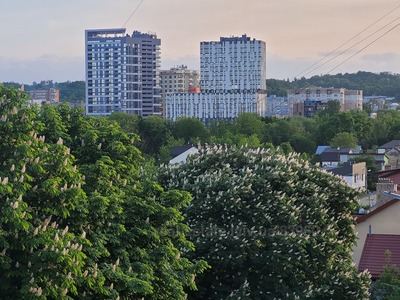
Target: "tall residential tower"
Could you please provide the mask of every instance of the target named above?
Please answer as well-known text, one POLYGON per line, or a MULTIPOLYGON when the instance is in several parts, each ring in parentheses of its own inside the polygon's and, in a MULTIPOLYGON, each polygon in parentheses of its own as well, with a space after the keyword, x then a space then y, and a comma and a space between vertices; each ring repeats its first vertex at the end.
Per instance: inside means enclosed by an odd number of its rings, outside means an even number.
POLYGON ((214 119, 233 119, 243 112, 257 113, 263 117, 266 112, 266 45, 264 41, 252 39, 246 35, 239 37, 221 37, 220 41, 200 42, 200 71, 201 77, 200 84, 201 94, 177 94, 167 95, 166 108, 166 118, 175 120, 181 116, 195 117, 206 123, 214 119))
POLYGON ((95 116, 108 115, 116 111, 143 116, 156 115, 161 115, 159 70, 160 66, 160 41, 155 34, 148 34, 134 31, 132 35, 127 35, 125 27, 116 29, 107 29, 85 30, 86 88, 86 114, 95 116))

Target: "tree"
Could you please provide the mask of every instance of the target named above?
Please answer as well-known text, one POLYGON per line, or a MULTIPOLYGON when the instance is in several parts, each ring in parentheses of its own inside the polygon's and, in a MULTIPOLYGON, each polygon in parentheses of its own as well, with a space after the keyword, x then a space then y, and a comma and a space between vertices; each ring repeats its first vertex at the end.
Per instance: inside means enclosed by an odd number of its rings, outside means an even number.
POLYGON ((123 113, 125 112, 114 112, 109 116, 110 120, 112 120, 116 121, 121 128, 123 130, 128 133, 138 133, 138 130, 140 119, 138 115, 123 113))
MULTIPOLYGON (((192 251, 194 246, 184 237, 188 229, 182 222, 181 209, 189 203, 191 197, 186 193, 175 190, 166 192, 142 172, 142 157, 135 145, 136 135, 123 132, 120 128, 106 118, 97 118, 91 117, 82 119, 72 110, 63 110, 62 119, 73 123, 82 122, 81 130, 77 132, 71 131, 67 134, 75 137, 70 144, 71 152, 76 158, 86 183, 83 187, 88 199, 88 213, 90 217, 90 230, 86 235, 93 245, 85 252, 88 262, 97 266, 98 274, 103 276, 104 285, 107 289, 107 297, 119 297, 125 299, 145 297, 149 299, 184 299, 186 295, 185 289, 195 289, 194 277, 206 267, 205 261, 193 263, 181 255, 183 250, 192 251)), ((104 297, 104 292, 97 289, 90 289, 87 293, 90 299, 104 297)))
POLYGON ((168 130, 165 123, 161 117, 155 116, 149 116, 149 117, 141 119, 139 123, 139 135, 141 139, 140 143, 140 147, 143 153, 151 155, 157 155, 161 147, 166 144, 168 135, 168 130))
POLYGON ((197 118, 182 117, 178 118, 173 127, 173 134, 176 139, 183 139, 186 143, 190 143, 207 142, 209 134, 204 124, 197 118))
POLYGON ((336 147, 345 148, 353 148, 357 147, 358 143, 357 139, 353 134, 346 132, 340 132, 335 135, 330 142, 330 146, 336 148, 336 147))
POLYGON ((351 247, 355 242, 354 221, 350 214, 357 208, 357 191, 347 186, 345 182, 327 173, 323 173, 315 166, 293 153, 287 156, 271 150, 250 149, 242 148, 217 146, 204 149, 200 155, 190 157, 186 164, 179 166, 168 166, 160 171, 160 181, 166 189, 181 189, 189 191, 194 199, 185 212, 187 225, 191 228, 189 236, 195 243, 196 249, 191 255, 194 259, 205 258, 210 264, 212 268, 198 277, 199 293, 190 294, 190 299, 240 299, 234 295, 243 295, 245 299, 368 299, 369 279, 367 274, 359 274, 352 264, 351 247))
POLYGON ((38 130, 43 130, 43 124, 37 121, 37 109, 26 107, 26 96, 15 90, 5 88, 0 84, 0 113, 1 117, 0 128, 2 134, 0 139, 1 173, 0 195, 2 203, 0 211, 0 294, 2 299, 70 299, 77 296, 79 286, 91 286, 95 289, 104 290, 101 285, 101 276, 97 281, 93 280, 91 267, 85 264, 86 255, 81 247, 88 247, 90 243, 84 234, 85 228, 78 225, 87 214, 87 198, 81 186, 84 182, 80 173, 75 169, 74 159, 60 138, 54 143, 45 142, 45 138, 37 134, 38 130))
POLYGON ((340 102, 337 100, 330 100, 327 102, 327 106, 326 109, 322 110, 321 110, 317 113, 322 116, 327 115, 332 115, 336 114, 340 112, 340 102))
POLYGON ((265 127, 265 123, 264 122, 260 120, 260 118, 257 114, 253 113, 240 113, 235 122, 236 133, 243 134, 246 136, 256 135, 257 137, 261 138, 263 132, 265 127))
POLYGON ((62 105, 58 107, 48 106, 41 109, 26 107, 23 94, 0 86, 1 139, 0 194, 2 201, 0 212, 0 296, 5 299, 142 299, 186 299, 186 289, 196 289, 193 278, 207 266, 203 261, 192 262, 183 255, 193 249, 193 244, 187 241, 185 235, 188 229, 182 222, 181 208, 189 204, 190 198, 189 193, 176 190, 165 191, 143 173, 141 154, 133 144, 137 136, 123 132, 114 122, 106 118, 84 118, 81 110, 62 105), (64 140, 56 134, 68 137, 64 140), (54 118, 53 123, 49 122, 48 118, 54 118))

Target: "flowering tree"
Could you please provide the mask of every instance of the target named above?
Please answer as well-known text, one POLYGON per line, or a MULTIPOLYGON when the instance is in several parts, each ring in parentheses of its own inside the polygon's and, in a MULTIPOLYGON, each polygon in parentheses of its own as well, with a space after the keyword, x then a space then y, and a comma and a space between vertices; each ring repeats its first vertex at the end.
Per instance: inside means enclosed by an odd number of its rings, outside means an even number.
POLYGON ((354 222, 351 216, 357 205, 355 198, 358 193, 345 185, 343 180, 321 171, 293 153, 287 156, 268 150, 216 146, 212 148, 207 148, 199 155, 191 157, 185 165, 166 166, 160 173, 160 182, 168 189, 184 189, 192 194, 193 200, 185 212, 186 222, 191 229, 190 236, 195 245, 196 249, 191 258, 204 259, 211 265, 211 269, 198 277, 199 292, 191 294, 192 299, 368 299, 369 279, 368 274, 358 274, 351 260, 351 247, 355 241, 354 222))
POLYGON ((2 203, 0 211, 0 299, 186 299, 186 289, 195 289, 194 277, 207 266, 203 261, 193 263, 181 255, 182 249, 189 251, 193 249, 193 244, 185 239, 187 228, 182 222, 181 208, 189 203, 189 193, 173 190, 165 192, 159 185, 143 177, 141 170, 142 160, 141 153, 132 145, 136 136, 126 134, 114 123, 105 118, 85 118, 81 110, 62 105, 58 107, 45 106, 41 109, 26 107, 23 93, 0 86, 0 157, 0 195, 2 203))

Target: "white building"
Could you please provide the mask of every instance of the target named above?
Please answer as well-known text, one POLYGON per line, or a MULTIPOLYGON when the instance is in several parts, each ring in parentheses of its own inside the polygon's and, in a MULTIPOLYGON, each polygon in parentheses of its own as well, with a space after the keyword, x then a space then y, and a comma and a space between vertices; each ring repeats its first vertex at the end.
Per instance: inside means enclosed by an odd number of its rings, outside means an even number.
POLYGON ((219 41, 201 42, 200 47, 200 71, 201 75, 200 86, 201 93, 199 95, 183 94, 178 95, 176 94, 168 95, 166 101, 166 118, 171 119, 175 119, 182 116, 196 117, 207 123, 211 120, 223 118, 230 119, 236 118, 240 112, 252 112, 264 116, 266 112, 266 45, 264 41, 252 39, 245 34, 240 37, 221 37, 219 41))
POLYGON ((163 107, 164 116, 165 114, 165 102, 167 94, 180 93, 191 93, 200 92, 200 72, 197 70, 193 70, 189 69, 184 65, 174 67, 167 70, 161 70, 160 74, 161 90, 161 100, 163 107))
POLYGON ((159 67, 160 69, 160 48, 161 40, 153 33, 142 33, 135 30, 132 35, 126 34, 126 28, 106 29, 85 30, 86 91, 86 114, 95 116, 108 115, 116 111, 143 116, 156 115, 161 115, 159 67))
POLYGON ((288 105, 289 115, 294 116, 300 116, 311 117, 316 114, 317 111, 326 107, 328 101, 338 101, 340 104, 340 111, 362 110, 363 96, 362 90, 348 90, 344 88, 329 88, 314 87, 310 88, 288 89, 288 105))

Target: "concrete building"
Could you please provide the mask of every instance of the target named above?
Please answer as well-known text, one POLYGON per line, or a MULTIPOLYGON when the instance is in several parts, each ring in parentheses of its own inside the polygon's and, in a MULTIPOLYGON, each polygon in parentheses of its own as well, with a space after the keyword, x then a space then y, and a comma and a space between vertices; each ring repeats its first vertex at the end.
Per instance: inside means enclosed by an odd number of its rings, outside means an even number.
POLYGON ((200 93, 200 72, 197 70, 192 70, 188 69, 184 64, 180 66, 174 67, 167 70, 161 70, 160 74, 161 90, 161 101, 163 108, 164 114, 165 116, 165 102, 167 94, 180 93, 200 93))
POLYGON ((248 112, 257 113, 263 117, 266 113, 266 45, 264 41, 252 39, 246 35, 239 37, 221 37, 219 41, 200 42, 200 71, 201 75, 200 86, 201 93, 197 95, 188 94, 172 94, 167 96, 166 105, 166 118, 175 120, 181 116, 195 117, 206 123, 214 119, 234 119, 242 112, 248 112))
POLYGON ((278 97, 275 95, 269 95, 267 98, 267 108, 266 115, 269 116, 283 117, 288 115, 287 98, 288 97, 278 97))
POLYGON ((338 101, 340 104, 340 111, 362 110, 363 98, 363 94, 362 90, 348 90, 344 88, 328 88, 312 87, 314 88, 290 89, 288 91, 288 105, 289 115, 294 116, 300 116, 311 117, 316 114, 318 110, 325 109, 328 101, 338 101))
POLYGON ((35 104, 40 106, 43 103, 52 104, 59 103, 59 95, 60 97, 59 89, 55 88, 49 88, 47 89, 42 89, 32 90, 29 92, 30 96, 30 104, 35 104))
POLYGON ((119 28, 115 29, 98 29, 85 31, 86 90, 86 114, 95 116, 108 115, 116 111, 143 116, 156 115, 161 115, 160 90, 160 50, 161 40, 157 38, 156 34, 134 31, 132 35, 126 34, 126 28, 119 28))

